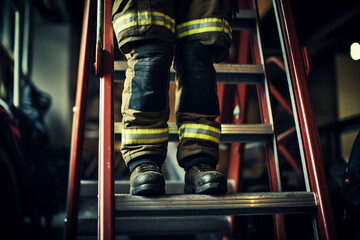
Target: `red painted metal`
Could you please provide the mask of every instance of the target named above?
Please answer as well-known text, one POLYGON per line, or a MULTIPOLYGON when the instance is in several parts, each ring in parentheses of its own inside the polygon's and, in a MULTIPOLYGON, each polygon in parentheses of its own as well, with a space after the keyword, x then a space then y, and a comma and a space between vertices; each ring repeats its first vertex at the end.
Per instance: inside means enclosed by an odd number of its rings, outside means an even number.
POLYGON ((275 8, 277 13, 281 30, 281 39, 284 45, 288 64, 290 77, 298 114, 298 120, 300 125, 302 142, 303 142, 305 155, 309 176, 311 190, 316 193, 318 200, 317 215, 319 235, 321 240, 330 239, 337 239, 331 204, 328 189, 326 182, 326 178, 317 131, 312 109, 306 78, 306 74, 303 60, 303 56, 300 50, 290 5, 288 1, 284 0, 274 0, 275 8))
POLYGON ((217 93, 219 101, 220 115, 216 120, 221 123, 231 123, 232 121, 232 114, 233 106, 232 99, 228 96, 233 96, 235 88, 233 86, 226 84, 218 84, 217 87, 217 93))
MULTIPOLYGON (((248 85, 239 84, 235 87, 232 85, 224 85, 224 90, 220 91, 219 99, 222 104, 220 120, 223 121, 239 124, 247 123, 248 91, 248 85), (238 118, 233 114, 233 110, 236 105, 240 108, 240 115, 238 118)), ((242 175, 244 167, 244 161, 245 143, 233 143, 230 147, 227 177, 235 180, 235 187, 234 185, 235 192, 240 192, 242 189, 242 175)), ((230 61, 233 62, 245 64, 249 62, 250 57, 249 32, 242 31, 234 33, 234 40, 237 44, 232 47, 234 54, 230 56, 230 61)), ((239 231, 239 217, 232 217, 231 226, 231 239, 233 239, 239 231)))
POLYGON ((280 143, 284 141, 288 138, 292 136, 296 133, 296 128, 294 127, 292 127, 288 129, 282 133, 278 135, 277 139, 278 141, 278 143, 280 143))
POLYGON ((303 175, 302 173, 302 169, 298 162, 292 155, 288 150, 283 144, 279 143, 278 146, 279 151, 283 154, 287 161, 295 171, 295 172, 300 180, 301 179, 303 175))
POLYGON ((304 47, 302 51, 303 59, 304 63, 307 76, 309 76, 310 73, 312 69, 311 58, 310 59, 309 49, 306 47, 304 47))
MULTIPOLYGON (((269 181, 270 185, 270 190, 276 192, 281 190, 281 183, 279 178, 280 174, 280 168, 279 164, 275 162, 275 158, 274 153, 276 147, 277 149, 276 134, 274 137, 274 142, 271 147, 271 143, 265 143, 265 153, 267 164, 269 181)), ((258 85, 257 87, 259 103, 260 112, 262 123, 266 124, 273 123, 271 114, 270 116, 271 109, 268 109, 272 106, 270 97, 267 98, 265 89, 265 85, 258 85)), ((253 60, 255 64, 262 64, 265 62, 261 53, 260 48, 263 49, 262 43, 261 39, 262 39, 261 29, 259 25, 258 28, 258 35, 253 31, 251 35, 251 40, 253 55, 253 60), (256 38, 259 37, 260 41, 256 38)), ((273 218, 274 222, 274 227, 275 239, 286 240, 285 222, 285 218, 283 214, 275 214, 273 218)), ((265 80, 267 85, 269 86, 269 83, 266 70, 266 66, 264 64, 265 74, 265 80)), ((253 0, 253 7, 257 10, 257 2, 253 0)), ((258 24, 260 23, 259 13, 257 13, 258 24)))
POLYGON ((275 64, 281 69, 282 69, 284 73, 286 70, 283 62, 280 58, 275 56, 271 56, 271 57, 266 58, 266 64, 274 63, 275 64))
POLYGON ((99 130, 99 174, 98 179, 99 183, 98 216, 99 214, 98 231, 98 240, 111 240, 115 239, 114 223, 115 225, 114 216, 114 151, 114 71, 114 58, 113 43, 112 14, 112 0, 104 0, 104 37, 103 41, 104 45, 103 53, 104 69, 104 75, 100 79, 100 97, 99 130))
MULTIPOLYGON (((232 143, 230 149, 230 155, 228 167, 228 179, 235 179, 235 187, 234 185, 235 192, 241 192, 242 188, 242 175, 244 167, 244 163, 243 158, 244 160, 245 144, 243 143, 232 143)), ((248 86, 244 85, 238 85, 234 93, 234 97, 233 101, 235 106, 238 105, 241 110, 240 119, 233 118, 233 123, 239 124, 243 124, 247 122, 248 92, 248 86)))
POLYGON ((271 94, 283 107, 288 113, 289 115, 293 117, 293 113, 292 109, 290 105, 287 101, 281 94, 273 84, 269 82, 269 89, 271 94))
MULTIPOLYGON (((279 151, 281 152, 287 161, 292 167, 295 171, 300 180, 303 175, 302 174, 302 169, 301 167, 296 160, 288 150, 281 142, 283 141, 294 134, 296 130, 295 127, 292 127, 287 130, 279 135, 278 136, 277 138, 279 151)), ((269 82, 269 86, 271 95, 279 102, 288 113, 291 117, 293 117, 293 113, 292 108, 288 102, 287 101, 276 88, 271 82, 269 82)), ((270 57, 266 59, 266 64, 268 65, 272 63, 276 64, 277 66, 285 72, 285 67, 282 60, 280 58, 276 57, 270 57)))
POLYGON ((76 239, 77 227, 80 178, 80 168, 82 155, 83 137, 85 117, 85 110, 87 94, 88 75, 91 55, 91 39, 93 28, 93 24, 90 19, 93 19, 94 9, 94 1, 86 0, 84 10, 82 35, 78 69, 76 98, 75 102, 74 111, 72 131, 71 151, 68 188, 67 209, 67 214, 65 230, 65 239, 68 240, 76 239))
MULTIPOLYGON (((293 113, 292 108, 285 98, 284 98, 274 85, 270 82, 269 81, 269 86, 270 92, 275 99, 280 103, 289 114, 289 115, 293 117, 293 113)), ((280 58, 273 56, 266 58, 266 64, 268 65, 272 63, 279 67, 284 73, 286 70, 283 62, 280 58)))
MULTIPOLYGON (((241 191, 242 187, 242 175, 244 163, 243 159, 244 157, 244 152, 245 144, 241 143, 233 143, 231 146, 229 162, 228 169, 228 178, 235 179, 235 192, 241 191)), ((248 85, 238 84, 234 90, 233 95, 233 107, 238 106, 240 110, 240 116, 236 117, 231 110, 230 114, 232 117, 232 122, 238 124, 243 124, 247 122, 247 113, 248 99, 247 95, 248 91, 248 85)), ((250 54, 249 47, 249 32, 239 32, 239 40, 237 59, 237 63, 241 64, 248 63, 250 54)), ((224 97, 229 97, 228 95, 224 97)), ((234 88, 233 86, 230 87, 234 88)))

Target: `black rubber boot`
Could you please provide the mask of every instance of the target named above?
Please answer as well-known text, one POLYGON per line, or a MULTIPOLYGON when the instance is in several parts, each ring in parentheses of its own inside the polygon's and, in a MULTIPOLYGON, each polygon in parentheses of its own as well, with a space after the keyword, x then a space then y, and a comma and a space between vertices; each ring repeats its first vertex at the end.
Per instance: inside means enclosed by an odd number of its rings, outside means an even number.
POLYGON ((195 193, 198 194, 219 195, 227 193, 227 178, 221 173, 217 171, 208 164, 200 163, 202 164, 197 164, 193 166, 186 171, 185 178, 185 188, 184 190, 185 194, 191 194, 195 193))
POLYGON ((165 181, 163 177, 159 166, 152 164, 145 163, 136 167, 133 171, 130 177, 130 194, 134 195, 149 196, 159 196, 165 194, 165 181))

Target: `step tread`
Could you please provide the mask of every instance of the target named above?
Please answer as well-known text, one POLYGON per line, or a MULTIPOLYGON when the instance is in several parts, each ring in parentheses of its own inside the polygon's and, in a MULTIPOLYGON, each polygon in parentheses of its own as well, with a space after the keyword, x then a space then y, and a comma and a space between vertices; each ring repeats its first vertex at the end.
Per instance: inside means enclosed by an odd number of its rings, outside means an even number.
POLYGON ((317 204, 315 194, 311 192, 261 192, 259 193, 246 193, 228 194, 221 196, 197 195, 167 195, 159 197, 144 197, 125 194, 115 194, 116 215, 124 217, 129 216, 187 216, 238 215, 258 215, 282 213, 310 213, 317 204))

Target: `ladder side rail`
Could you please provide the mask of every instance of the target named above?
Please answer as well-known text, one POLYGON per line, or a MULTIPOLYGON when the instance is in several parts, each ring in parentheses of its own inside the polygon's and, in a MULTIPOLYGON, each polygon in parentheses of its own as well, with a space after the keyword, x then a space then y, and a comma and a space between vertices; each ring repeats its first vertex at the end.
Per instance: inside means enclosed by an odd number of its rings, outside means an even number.
POLYGON ((72 132, 69 173, 68 186, 66 222, 65 225, 65 239, 68 240, 76 239, 78 214, 79 191, 80 185, 80 170, 82 155, 83 145, 86 103, 88 79, 91 55, 91 51, 93 24, 92 22, 94 5, 93 1, 87 0, 85 2, 83 21, 82 34, 79 58, 79 62, 77 80, 77 87, 75 105, 73 109, 74 115, 73 114, 72 132))
POLYGON ((274 9, 279 31, 279 35, 282 46, 285 61, 284 62, 288 70, 288 80, 291 93, 294 97, 296 109, 298 114, 298 117, 294 110, 295 121, 300 124, 300 130, 302 143, 304 152, 309 174, 311 190, 317 194, 318 202, 317 212, 318 228, 321 239, 337 239, 330 200, 326 180, 325 172, 318 135, 311 104, 306 78, 306 74, 302 54, 300 50, 294 23, 289 3, 285 0, 273 0, 274 9))
POLYGON ((99 121, 99 172, 98 179, 99 183, 98 210, 98 240, 111 240, 115 239, 115 221, 114 212, 115 208, 114 189, 114 109, 114 51, 112 21, 112 0, 104 0, 104 29, 102 58, 103 60, 103 75, 100 79, 99 121))
POLYGON ((293 114, 292 109, 290 105, 286 100, 285 98, 274 85, 270 81, 268 82, 271 95, 271 96, 275 98, 286 111, 293 119, 293 114))
MULTIPOLYGON (((254 0, 252 3, 253 7, 256 11, 257 24, 256 25, 256 31, 252 33, 253 56, 253 60, 255 64, 262 64, 264 68, 265 77, 263 83, 257 86, 259 102, 260 111, 262 123, 268 124, 266 123, 272 124, 273 128, 275 128, 273 118, 272 107, 270 95, 270 90, 263 51, 262 38, 260 26, 260 18, 259 16, 257 2, 254 0)), ((277 137, 275 131, 274 132, 272 143, 265 143, 265 148, 266 158, 268 169, 270 187, 271 191, 277 191, 281 192, 282 190, 281 176, 280 171, 278 155, 277 137)), ((286 239, 285 216, 282 214, 275 214, 273 220, 274 218, 274 229, 275 239, 283 240, 286 239)))
MULTIPOLYGON (((270 88, 268 83, 268 79, 267 75, 266 66, 264 62, 263 49, 261 38, 261 34, 259 16, 257 10, 257 4, 254 0, 253 5, 257 15, 257 27, 256 32, 253 32, 251 36, 251 41, 253 53, 253 60, 255 64, 259 64, 263 65, 264 69, 265 78, 263 83, 258 85, 257 88, 259 100, 259 104, 261 119, 263 124, 272 124, 274 128, 271 100, 270 95, 270 88)), ((274 155, 274 162, 270 164, 270 174, 274 176, 270 178, 270 182, 272 182, 272 191, 282 191, 279 164, 278 160, 276 134, 274 134, 272 152, 271 154, 274 155)), ((272 151, 269 143, 268 145, 270 148, 268 152, 272 151)))
MULTIPOLYGON (((279 151, 281 152, 287 161, 292 167, 295 171, 299 179, 303 178, 302 173, 302 169, 301 167, 296 160, 288 150, 282 142, 284 140, 289 137, 293 135, 293 132, 296 132, 295 127, 292 127, 289 129, 277 136, 278 146, 279 151)), ((268 82, 270 91, 272 97, 274 97, 287 112, 293 119, 294 117, 293 112, 291 106, 285 98, 270 81, 268 82)), ((268 65, 272 63, 279 67, 284 73, 286 72, 284 64, 280 58, 272 56, 273 57, 270 57, 266 58, 266 64, 268 65)))
MULTIPOLYGON (((303 180, 304 178, 305 186, 307 191, 310 191, 309 176, 308 178, 307 168, 305 160, 305 156, 301 137, 298 120, 298 114, 296 110, 297 110, 295 104, 293 91, 291 90, 291 86, 292 85, 288 84, 289 89, 289 93, 291 102, 291 106, 285 102, 283 103, 287 104, 282 106, 286 107, 286 108, 290 115, 294 120, 295 124, 294 131, 297 135, 298 147, 299 145, 300 158, 302 166, 303 180), (289 109, 291 111, 291 115, 289 111, 289 109)), ((281 69, 282 69, 286 76, 289 83, 289 77, 287 69, 287 65, 286 61, 282 61, 277 57, 270 57, 266 60, 268 64, 269 63, 272 63, 271 62, 275 64, 281 69)), ((279 145, 281 145, 283 140, 287 137, 291 136, 293 134, 285 134, 285 132, 278 136, 278 141, 279 145)), ((270 86, 270 90, 272 90, 271 84, 270 86)), ((291 161, 292 160, 286 157, 287 159, 291 161)), ((281 40, 281 38, 280 37, 281 44, 283 44, 281 40)), ((291 129, 286 130, 290 132, 291 129)), ((286 60, 286 56, 282 56, 285 58, 286 60)), ((284 150, 284 147, 280 149, 284 150)), ((288 154, 284 154, 285 156, 288 154)), ((279 33, 280 35, 280 30, 279 33)))

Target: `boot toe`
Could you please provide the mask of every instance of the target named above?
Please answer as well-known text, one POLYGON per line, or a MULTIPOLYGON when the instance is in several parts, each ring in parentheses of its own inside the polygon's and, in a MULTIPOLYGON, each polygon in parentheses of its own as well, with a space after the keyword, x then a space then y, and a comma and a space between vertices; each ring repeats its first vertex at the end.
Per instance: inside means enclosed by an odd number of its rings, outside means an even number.
POLYGON ((221 173, 215 170, 214 170, 207 166, 203 167, 194 167, 187 172, 185 178, 185 190, 184 188, 185 193, 190 194, 196 193, 197 194, 203 194, 216 195, 225 194, 227 191, 227 178, 221 173))
POLYGON ((134 195, 149 196, 164 195, 165 193, 165 181, 159 169, 157 168, 152 169, 152 167, 146 166, 146 168, 142 167, 138 168, 140 169, 135 169, 130 178, 130 194, 134 195))

